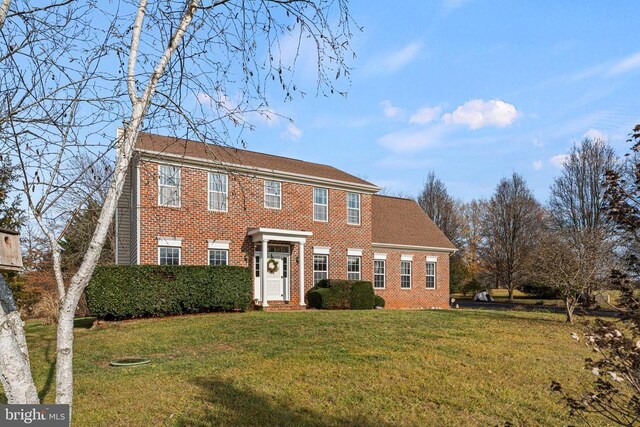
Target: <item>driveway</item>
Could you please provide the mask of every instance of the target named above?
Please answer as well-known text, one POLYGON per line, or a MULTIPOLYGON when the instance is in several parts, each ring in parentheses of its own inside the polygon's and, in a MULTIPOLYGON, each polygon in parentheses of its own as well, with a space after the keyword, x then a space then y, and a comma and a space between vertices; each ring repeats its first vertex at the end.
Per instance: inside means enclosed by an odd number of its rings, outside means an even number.
MULTIPOLYGON (((562 314, 566 312, 563 307, 539 305, 531 304, 499 302, 482 302, 467 300, 457 300, 453 305, 458 304, 460 308, 467 309, 479 309, 502 310, 513 310, 538 312, 542 311, 562 314)), ((601 317, 617 317, 618 313, 612 311, 598 310, 585 310, 581 308, 576 308, 574 314, 579 316, 586 315, 601 317)))

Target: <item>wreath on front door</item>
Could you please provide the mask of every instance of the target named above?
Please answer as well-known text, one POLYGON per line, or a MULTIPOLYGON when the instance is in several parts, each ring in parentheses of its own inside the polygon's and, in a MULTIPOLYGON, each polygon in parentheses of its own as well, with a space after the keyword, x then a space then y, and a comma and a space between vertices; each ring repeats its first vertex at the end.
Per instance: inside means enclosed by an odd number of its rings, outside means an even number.
POLYGON ((278 261, 274 259, 269 259, 267 262, 267 269, 268 273, 272 274, 278 272, 279 268, 278 265, 278 261))

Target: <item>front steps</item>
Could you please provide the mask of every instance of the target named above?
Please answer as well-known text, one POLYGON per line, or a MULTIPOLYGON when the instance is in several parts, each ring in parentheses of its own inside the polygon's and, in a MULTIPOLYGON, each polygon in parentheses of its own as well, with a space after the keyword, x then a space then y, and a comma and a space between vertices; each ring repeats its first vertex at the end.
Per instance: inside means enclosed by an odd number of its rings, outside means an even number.
POLYGON ((278 301, 268 302, 269 306, 265 308, 264 307, 264 311, 270 312, 291 311, 299 311, 306 310, 306 306, 300 306, 299 303, 278 301))

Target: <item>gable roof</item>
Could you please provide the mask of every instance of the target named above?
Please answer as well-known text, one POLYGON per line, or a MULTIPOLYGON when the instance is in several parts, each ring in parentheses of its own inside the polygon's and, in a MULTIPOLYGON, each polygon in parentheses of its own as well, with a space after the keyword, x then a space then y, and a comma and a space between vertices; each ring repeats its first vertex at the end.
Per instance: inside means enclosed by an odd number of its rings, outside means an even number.
POLYGON ((414 200, 387 196, 372 195, 372 240, 374 244, 379 243, 403 246, 414 246, 444 249, 452 251, 457 250, 453 244, 414 200))
POLYGON ((136 143, 135 150, 159 157, 172 157, 187 161, 191 160, 247 169, 253 172, 262 172, 274 174, 284 174, 294 176, 310 178, 314 177, 360 187, 371 192, 379 191, 379 187, 367 181, 347 173, 331 166, 246 150, 194 141, 180 138, 170 137, 141 132, 136 143))

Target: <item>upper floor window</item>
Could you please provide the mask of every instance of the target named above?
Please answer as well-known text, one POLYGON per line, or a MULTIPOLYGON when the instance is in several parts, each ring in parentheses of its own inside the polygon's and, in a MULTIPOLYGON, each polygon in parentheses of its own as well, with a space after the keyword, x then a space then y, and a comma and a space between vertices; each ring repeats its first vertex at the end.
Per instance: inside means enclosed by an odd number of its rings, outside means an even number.
POLYGON ((180 265, 181 253, 181 247, 166 247, 162 246, 157 249, 159 250, 158 255, 158 261, 159 265, 180 265))
POLYGON ((264 207, 274 209, 281 209, 281 182, 276 181, 264 180, 264 207))
POLYGON ((209 265, 213 266, 216 265, 228 265, 228 250, 209 249, 209 265))
POLYGON ((412 262, 410 261, 401 261, 401 289, 411 289, 411 284, 412 262))
POLYGON ((361 256, 347 256, 347 280, 360 280, 361 276, 361 256))
POLYGON ((181 200, 180 202, 181 195, 180 187, 181 179, 180 168, 176 166, 164 165, 159 165, 159 197, 158 202, 160 206, 180 207, 181 200))
POLYGON ((356 193, 347 193, 347 224, 353 224, 360 225, 360 194, 356 193))
POLYGON ((328 190, 325 188, 313 188, 313 212, 315 221, 321 221, 325 222, 328 221, 328 190))
POLYGON ((429 289, 435 289, 436 287, 436 263, 434 262, 427 262, 426 265, 426 288, 429 289))
POLYGON ((227 212, 228 187, 228 178, 226 174, 224 174, 209 172, 209 188, 208 190, 209 210, 227 212))
POLYGON ((373 287, 379 289, 385 288, 385 280, 386 260, 374 260, 374 280, 373 287))

